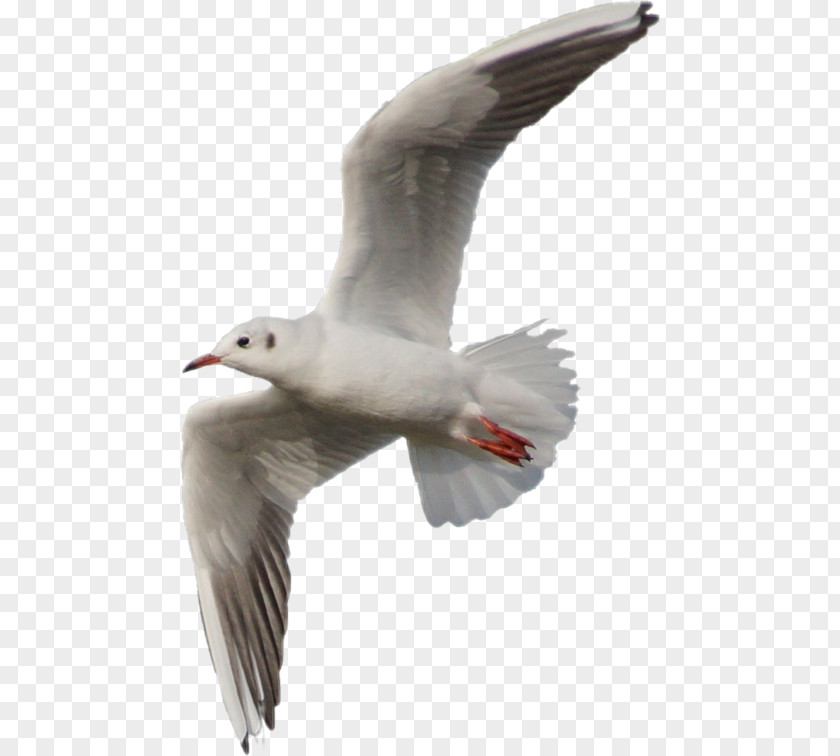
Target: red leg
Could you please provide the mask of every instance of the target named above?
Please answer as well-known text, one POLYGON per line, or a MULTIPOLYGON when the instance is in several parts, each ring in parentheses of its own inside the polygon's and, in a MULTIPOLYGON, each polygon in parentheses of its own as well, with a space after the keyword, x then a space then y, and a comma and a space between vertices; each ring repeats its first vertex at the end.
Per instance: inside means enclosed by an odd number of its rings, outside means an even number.
POLYGON ((503 441, 525 447, 535 448, 534 444, 528 439, 498 425, 484 416, 480 416, 480 419, 489 432, 496 436, 503 441))
POLYGON ((535 448, 533 443, 521 436, 498 425, 484 416, 479 416, 481 421, 487 430, 499 439, 496 441, 466 436, 467 440, 509 462, 518 466, 522 466, 522 460, 531 461, 533 457, 527 452, 526 447, 535 448))
POLYGON ((466 436, 466 440, 474 444, 480 448, 490 452, 510 463, 520 467, 522 466, 521 460, 525 459, 529 461, 531 458, 527 452, 522 452, 505 444, 500 441, 495 441, 466 436))

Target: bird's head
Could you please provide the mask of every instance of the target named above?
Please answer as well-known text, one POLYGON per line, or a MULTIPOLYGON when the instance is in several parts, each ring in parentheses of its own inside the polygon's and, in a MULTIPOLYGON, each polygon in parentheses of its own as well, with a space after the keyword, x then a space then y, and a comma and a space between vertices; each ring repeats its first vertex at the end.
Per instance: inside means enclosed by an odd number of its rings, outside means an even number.
POLYGON ((253 376, 264 377, 271 372, 271 368, 276 360, 275 353, 278 338, 277 333, 283 322, 274 318, 260 317, 236 327, 223 337, 211 352, 195 359, 186 365, 183 372, 188 372, 207 365, 222 364, 253 376))

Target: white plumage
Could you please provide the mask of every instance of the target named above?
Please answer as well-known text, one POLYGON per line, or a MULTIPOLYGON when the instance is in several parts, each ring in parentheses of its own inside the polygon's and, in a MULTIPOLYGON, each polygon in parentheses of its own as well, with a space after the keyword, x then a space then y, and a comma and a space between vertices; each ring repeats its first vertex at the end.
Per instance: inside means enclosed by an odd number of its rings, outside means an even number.
POLYGON ((261 317, 234 329, 208 354, 191 362, 184 371, 218 362, 272 382, 267 390, 199 403, 189 410, 183 429, 184 516, 195 565, 202 617, 225 706, 244 751, 265 722, 272 729, 278 700, 289 590, 288 541, 297 502, 314 488, 399 436, 406 436, 425 514, 432 526, 487 518, 537 485, 554 459, 556 444, 571 432, 574 422, 574 372, 558 364, 571 354, 548 346, 565 332, 552 330, 532 336, 535 325, 455 353, 449 351, 449 331, 463 256, 485 175, 522 128, 537 121, 597 69, 644 35, 657 18, 649 13, 650 3, 617 3, 565 16, 529 29, 418 79, 378 112, 348 145, 343 161, 344 229, 341 254, 324 299, 313 312, 296 321, 261 317))

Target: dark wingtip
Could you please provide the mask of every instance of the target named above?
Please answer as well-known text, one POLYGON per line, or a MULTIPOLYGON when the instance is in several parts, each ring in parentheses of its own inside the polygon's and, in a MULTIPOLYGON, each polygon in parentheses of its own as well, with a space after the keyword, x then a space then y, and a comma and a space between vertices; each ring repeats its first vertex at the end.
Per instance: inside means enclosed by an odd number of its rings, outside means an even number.
POLYGON ((244 753, 248 754, 250 749, 249 739, 249 735, 247 734, 241 742, 241 746, 244 752, 244 753))
POLYGON ((657 23, 659 19, 659 16, 655 14, 649 14, 648 12, 652 7, 652 2, 641 2, 637 14, 638 14, 642 23, 647 28, 657 23))

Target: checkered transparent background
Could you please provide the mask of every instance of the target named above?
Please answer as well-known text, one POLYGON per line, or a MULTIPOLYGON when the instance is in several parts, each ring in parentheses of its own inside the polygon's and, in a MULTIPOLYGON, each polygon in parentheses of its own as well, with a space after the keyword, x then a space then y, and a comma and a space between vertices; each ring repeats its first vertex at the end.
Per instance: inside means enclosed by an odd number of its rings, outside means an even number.
MULTIPOLYGON (((512 146, 491 176, 480 206, 452 331, 456 347, 544 318, 568 329, 581 385, 578 426, 540 488, 486 523, 434 530, 424 522, 403 442, 369 459, 306 498, 293 531, 291 622, 274 749, 276 753, 807 754, 840 754, 840 605, 835 545, 840 537, 837 333, 840 233, 837 70, 840 23, 830 2, 660 2, 661 24, 512 146)), ((0 5, 0 227, 3 351, 0 753, 237 753, 203 637, 180 503, 179 434, 183 414, 199 398, 248 390, 254 382, 221 369, 182 376, 180 368, 234 324, 260 314, 300 316, 317 303, 335 261, 340 237, 342 147, 380 104, 418 75, 538 21, 588 4, 569 0, 300 3, 234 2, 5 2, 0 5)))

